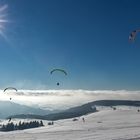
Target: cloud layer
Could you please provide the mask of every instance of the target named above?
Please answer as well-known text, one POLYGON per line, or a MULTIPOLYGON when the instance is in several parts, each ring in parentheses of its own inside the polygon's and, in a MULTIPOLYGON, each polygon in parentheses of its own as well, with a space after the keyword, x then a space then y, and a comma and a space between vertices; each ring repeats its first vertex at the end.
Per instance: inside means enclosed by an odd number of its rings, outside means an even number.
POLYGON ((85 103, 98 100, 111 99, 118 100, 116 99, 129 100, 140 100, 140 91, 135 91, 119 90, 113 91, 115 90, 98 90, 94 91, 86 90, 19 90, 18 92, 10 91, 4 92, 1 90, 0 92, 1 96, 0 100, 9 100, 9 98, 12 98, 11 102, 14 102, 26 105, 43 108, 50 109, 64 109, 75 106, 84 104, 85 103))

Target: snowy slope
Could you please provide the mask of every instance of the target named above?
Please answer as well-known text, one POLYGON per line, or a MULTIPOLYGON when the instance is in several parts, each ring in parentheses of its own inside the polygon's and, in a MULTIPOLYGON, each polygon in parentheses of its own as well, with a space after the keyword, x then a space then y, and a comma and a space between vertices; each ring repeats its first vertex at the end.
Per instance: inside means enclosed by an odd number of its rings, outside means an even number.
MULTIPOLYGON (((137 108, 123 107, 124 108, 118 107, 120 108, 116 110, 112 110, 111 108, 103 109, 102 108, 99 112, 91 114, 84 116, 85 120, 85 122, 82 121, 82 117, 78 118, 80 120, 76 121, 72 121, 72 119, 62 120, 56 121, 53 126, 49 126, 47 125, 47 121, 44 121, 45 126, 43 127, 25 130, 16 131, 8 132, 0 132, 0 139, 5 140, 140 140, 140 112, 137 112, 137 108)), ((18 120, 13 121, 16 122, 20 120, 18 120)))

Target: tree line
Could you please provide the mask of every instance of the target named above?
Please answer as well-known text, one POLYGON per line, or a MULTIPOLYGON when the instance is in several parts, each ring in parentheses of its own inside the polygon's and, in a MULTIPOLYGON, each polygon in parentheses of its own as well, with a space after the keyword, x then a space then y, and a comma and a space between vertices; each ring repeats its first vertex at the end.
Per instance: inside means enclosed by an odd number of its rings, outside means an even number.
POLYGON ((3 124, 1 128, 0 127, 0 131, 8 131, 21 130, 26 129, 39 127, 44 126, 42 119, 40 122, 38 121, 22 122, 21 121, 17 124, 15 124, 12 122, 5 125, 3 124))

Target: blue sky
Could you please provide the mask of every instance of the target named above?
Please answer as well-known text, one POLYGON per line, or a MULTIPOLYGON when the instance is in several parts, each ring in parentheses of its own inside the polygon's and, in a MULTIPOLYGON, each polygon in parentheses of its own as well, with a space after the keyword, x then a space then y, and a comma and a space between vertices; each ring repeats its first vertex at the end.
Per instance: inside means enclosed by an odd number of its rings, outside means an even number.
POLYGON ((54 89, 88 89, 92 90, 103 89, 123 89, 136 90, 140 89, 140 35, 138 35, 134 43, 131 43, 127 40, 129 35, 132 30, 140 28, 140 8, 139 10, 140 0, 105 0, 37 0, 1 0, 0 5, 8 4, 8 8, 6 11, 7 16, 6 17, 9 22, 5 24, 5 28, 4 32, 6 39, 1 36, 0 39, 0 88, 4 88, 8 86, 12 86, 25 89, 54 89), (67 77, 59 73, 52 75, 48 72, 54 68, 61 68, 66 70, 68 74, 67 77), (56 86, 56 82, 60 81, 60 86, 56 86))

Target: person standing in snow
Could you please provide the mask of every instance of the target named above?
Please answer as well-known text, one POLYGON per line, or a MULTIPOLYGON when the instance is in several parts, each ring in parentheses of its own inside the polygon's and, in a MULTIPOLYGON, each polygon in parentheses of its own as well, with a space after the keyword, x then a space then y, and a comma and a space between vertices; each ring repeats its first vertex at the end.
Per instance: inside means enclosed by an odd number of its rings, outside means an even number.
POLYGON ((82 119, 84 123, 85 121, 84 116, 82 119))

